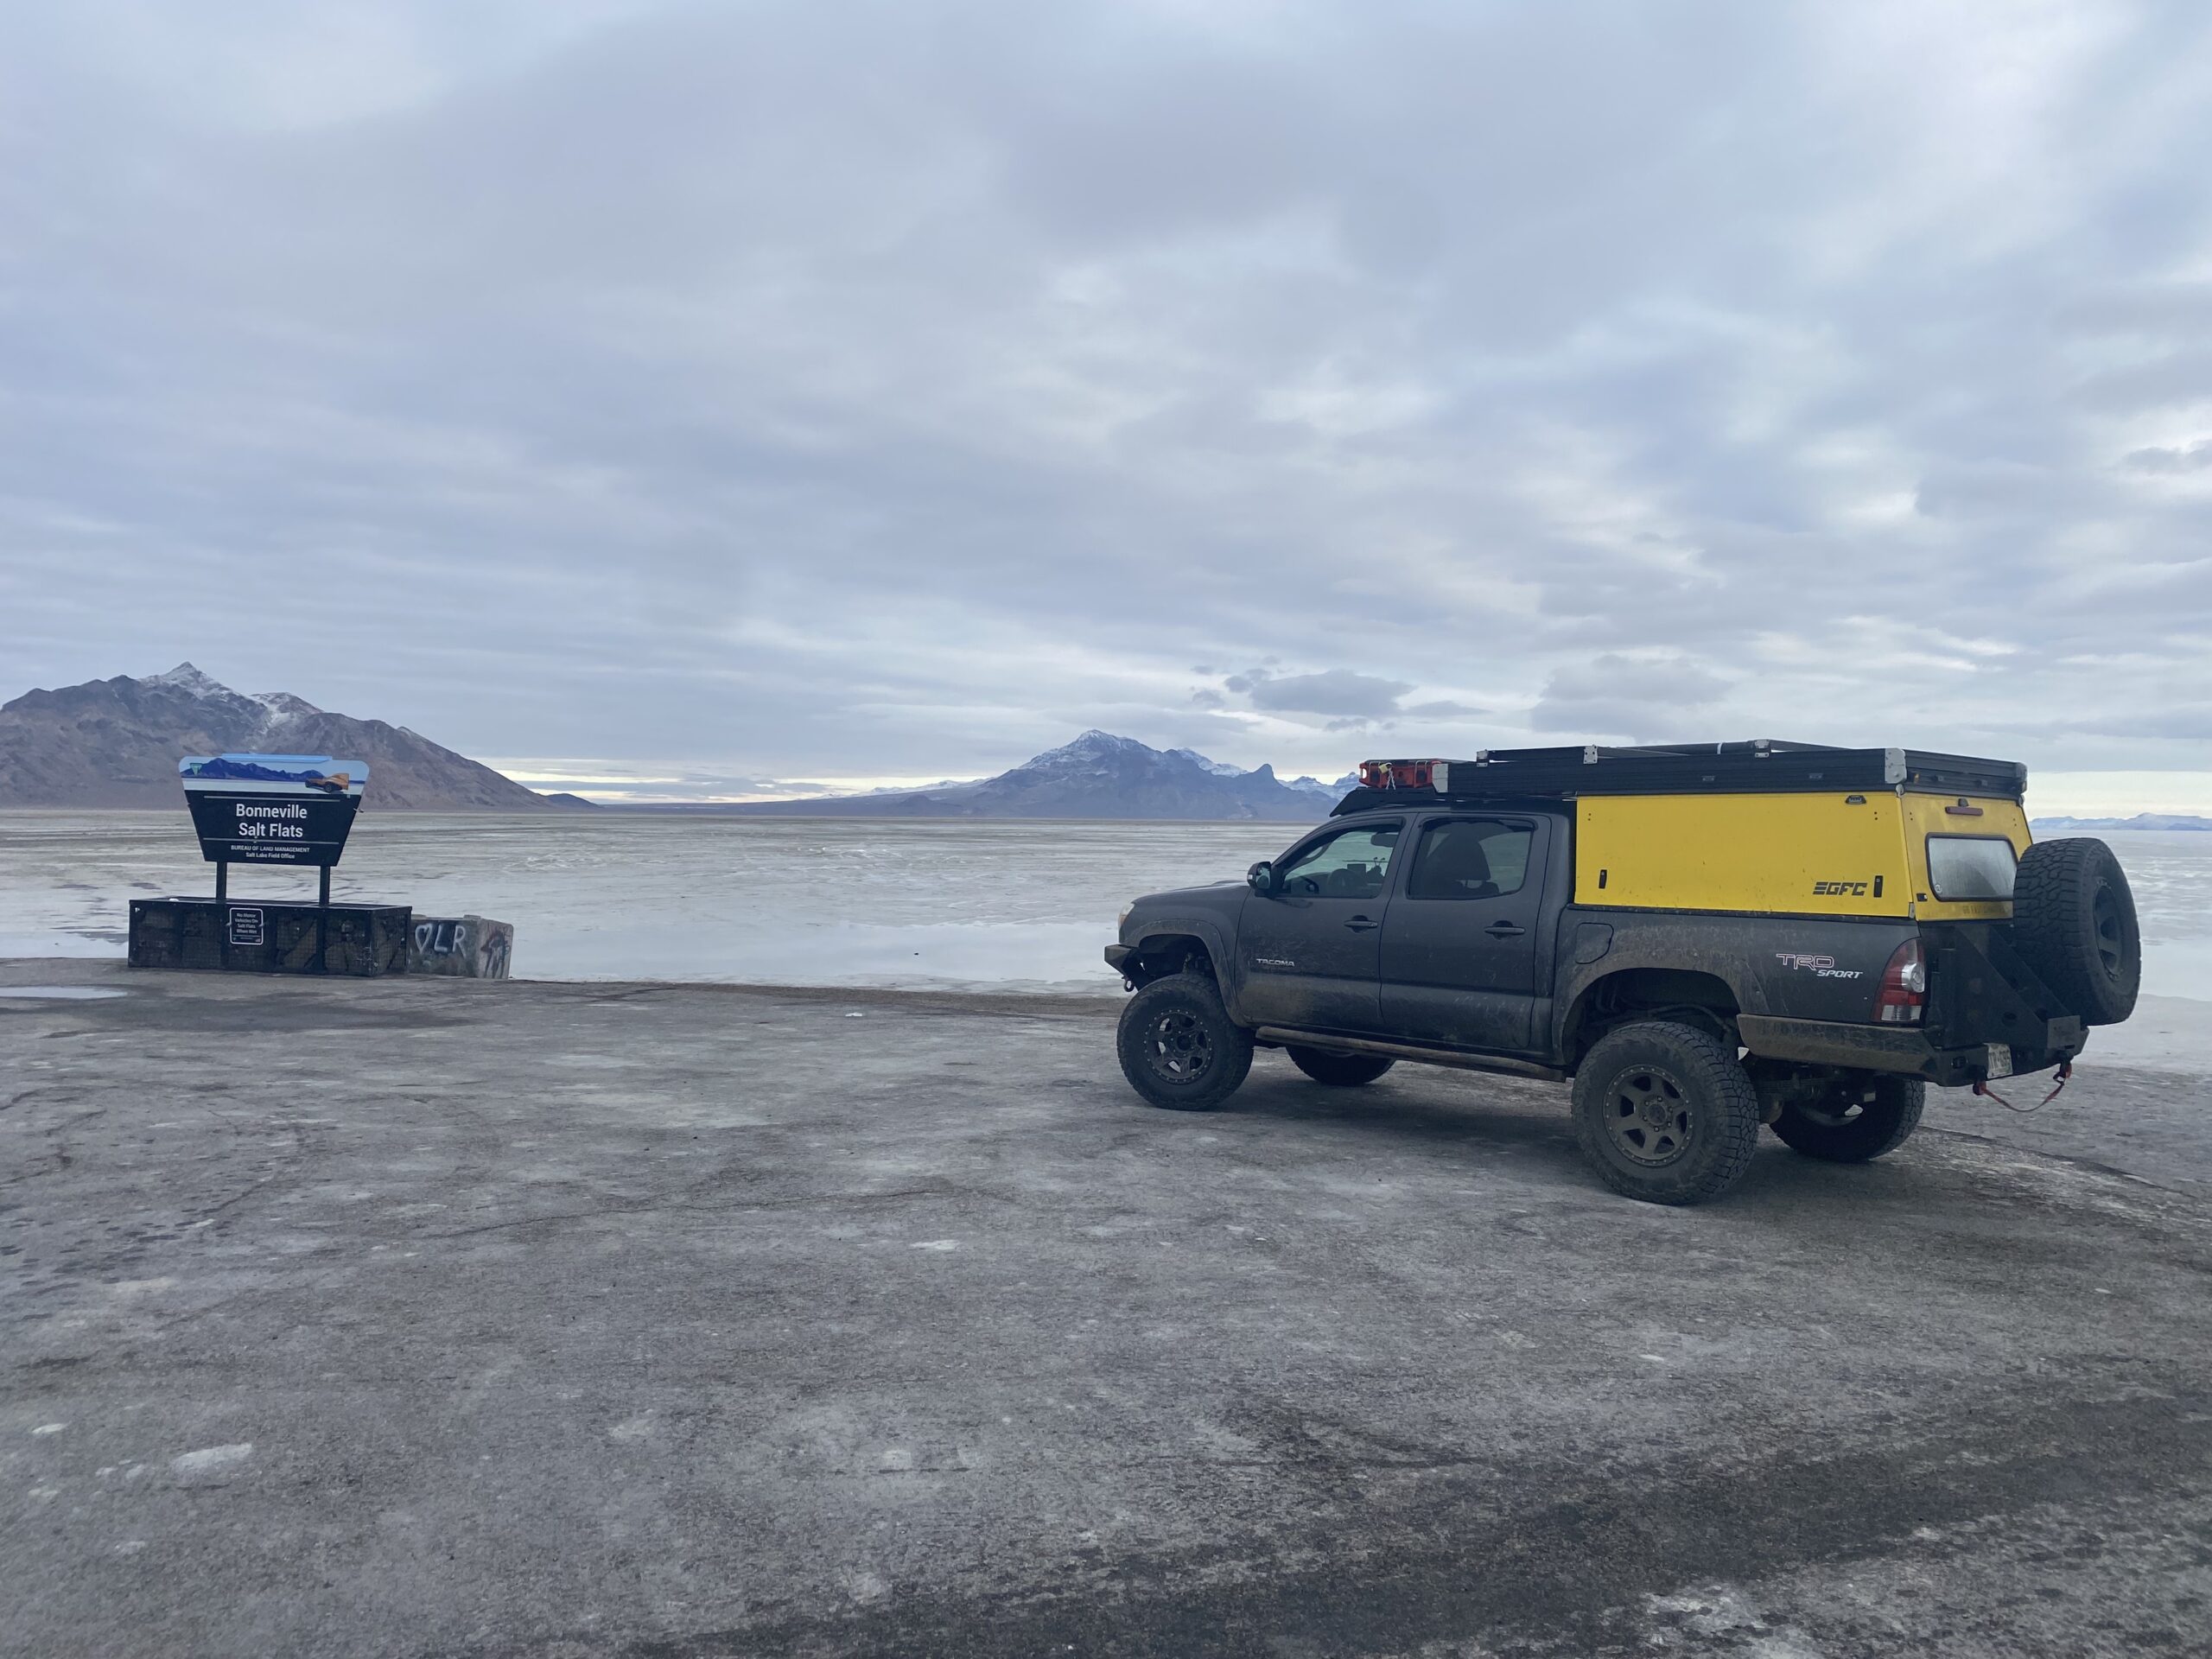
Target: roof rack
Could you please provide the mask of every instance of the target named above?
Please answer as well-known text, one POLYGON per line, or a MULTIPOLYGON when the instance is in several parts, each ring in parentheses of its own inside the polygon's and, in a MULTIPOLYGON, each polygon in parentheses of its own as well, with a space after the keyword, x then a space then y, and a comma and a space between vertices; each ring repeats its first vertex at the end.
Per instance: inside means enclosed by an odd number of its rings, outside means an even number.
POLYGON ((1472 760, 1375 760, 1360 766, 1361 785, 1344 797, 1332 817, 1404 802, 1410 796, 1448 802, 1656 794, 1814 792, 1871 790, 2022 799, 2027 771, 2020 763, 1901 748, 1853 748, 1773 740, 1751 741, 1633 747, 1573 746, 1478 752, 1472 760))

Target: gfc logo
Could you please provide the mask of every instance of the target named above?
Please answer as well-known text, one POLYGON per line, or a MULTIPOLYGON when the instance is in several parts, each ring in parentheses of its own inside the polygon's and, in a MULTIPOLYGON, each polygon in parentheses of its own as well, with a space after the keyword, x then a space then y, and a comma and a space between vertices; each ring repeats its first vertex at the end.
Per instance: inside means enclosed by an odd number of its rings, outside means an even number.
POLYGON ((1816 880, 1812 890, 1815 895, 1830 896, 1864 896, 1868 893, 1869 883, 1866 881, 1834 880, 1816 880))

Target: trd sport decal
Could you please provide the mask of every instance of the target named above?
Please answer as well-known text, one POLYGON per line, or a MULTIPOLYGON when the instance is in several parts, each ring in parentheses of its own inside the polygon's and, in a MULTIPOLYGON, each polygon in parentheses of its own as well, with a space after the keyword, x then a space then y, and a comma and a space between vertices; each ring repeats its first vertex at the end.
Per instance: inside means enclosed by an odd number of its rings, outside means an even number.
POLYGON ((1789 969, 1813 973, 1817 976, 1840 979, 1855 979, 1864 976, 1862 970, 1838 968, 1833 956, 1785 952, 1776 952, 1777 959, 1789 969))

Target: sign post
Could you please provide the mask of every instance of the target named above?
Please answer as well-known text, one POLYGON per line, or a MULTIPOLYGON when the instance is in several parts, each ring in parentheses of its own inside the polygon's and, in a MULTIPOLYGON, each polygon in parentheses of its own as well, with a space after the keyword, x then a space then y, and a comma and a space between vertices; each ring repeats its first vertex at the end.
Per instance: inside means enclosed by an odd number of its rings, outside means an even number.
MULTIPOLYGON (((317 868, 319 880, 314 972, 327 971, 331 869, 340 858, 365 790, 369 769, 365 763, 322 756, 229 753, 182 759, 178 768, 204 858, 215 865, 215 899, 221 921, 218 937, 222 964, 227 968, 234 936, 227 892, 227 870, 232 862, 317 868)), ((257 912, 251 943, 260 944, 257 912)))

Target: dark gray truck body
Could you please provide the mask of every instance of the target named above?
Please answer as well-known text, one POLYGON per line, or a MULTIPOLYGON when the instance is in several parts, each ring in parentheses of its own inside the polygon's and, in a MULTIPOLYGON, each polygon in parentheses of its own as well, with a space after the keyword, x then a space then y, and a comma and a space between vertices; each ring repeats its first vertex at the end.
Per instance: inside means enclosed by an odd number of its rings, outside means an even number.
POLYGON ((1351 828, 1398 824, 1405 848, 1434 819, 1494 819, 1533 830, 1522 886, 1496 898, 1417 898, 1408 893, 1411 860, 1394 857, 1380 894, 1361 898, 1257 893, 1243 882, 1167 892, 1137 899, 1105 959, 1133 985, 1201 964, 1216 979, 1230 1016, 1272 1046, 1294 1043, 1554 1077, 1568 1077, 1599 1033, 1625 1018, 1664 1014, 1707 1025, 1771 1067, 1819 1066, 1908 1074, 1949 1086, 2056 1064, 2081 1051, 2085 1028, 2009 950, 2002 925, 1605 907, 1572 903, 1571 813, 1559 800, 1483 807, 1420 804, 1336 817, 1294 843, 1276 863, 1285 868, 1317 841, 1351 828), (1899 945, 1917 935, 1928 957, 1929 1002, 1920 1025, 1878 1024, 1875 1009, 1885 968, 1899 945))

